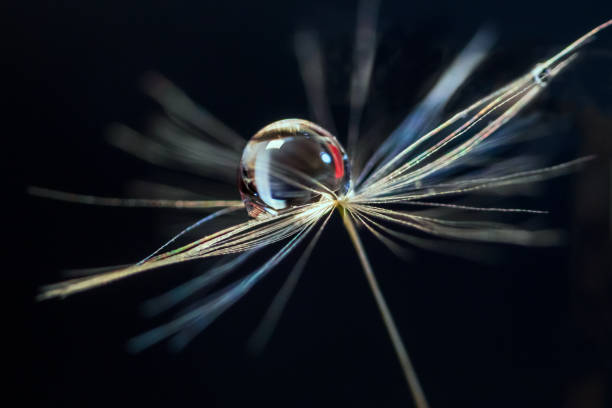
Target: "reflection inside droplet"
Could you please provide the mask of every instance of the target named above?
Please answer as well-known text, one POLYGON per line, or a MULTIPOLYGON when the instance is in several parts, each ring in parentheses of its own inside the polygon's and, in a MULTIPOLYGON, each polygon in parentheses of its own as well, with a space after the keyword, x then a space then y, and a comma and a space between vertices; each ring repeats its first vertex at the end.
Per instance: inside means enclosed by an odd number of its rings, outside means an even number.
POLYGON ((322 195, 333 196, 343 196, 350 188, 350 173, 348 165, 348 158, 342 147, 333 135, 314 123, 298 119, 287 119, 272 123, 259 131, 251 138, 244 150, 240 166, 239 187, 242 198, 249 215, 256 218, 263 214, 277 215, 278 211, 296 206, 315 202, 321 199, 322 195))

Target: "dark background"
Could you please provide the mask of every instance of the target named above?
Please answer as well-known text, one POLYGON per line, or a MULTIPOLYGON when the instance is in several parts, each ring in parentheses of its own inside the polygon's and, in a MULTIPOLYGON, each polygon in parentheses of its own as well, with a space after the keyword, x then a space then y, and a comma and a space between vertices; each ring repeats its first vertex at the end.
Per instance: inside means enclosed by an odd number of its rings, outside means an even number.
MULTIPOLYGON (((120 121, 138 128, 156 107, 141 94, 137 83, 144 71, 155 69, 174 81, 200 103, 243 135, 250 135, 267 123, 286 117, 308 117, 308 108, 291 46, 294 29, 308 26, 320 31, 327 59, 330 93, 337 123, 346 123, 346 102, 355 8, 355 2, 120 2, 66 1, 10 5, 6 14, 5 93, 6 110, 3 161, 8 188, 5 235, 17 246, 5 256, 4 286, 9 298, 5 336, 14 344, 4 349, 19 395, 37 406, 219 406, 405 406, 412 402, 386 332, 339 217, 331 222, 313 256, 269 346, 260 357, 250 356, 244 344, 296 258, 291 257, 180 354, 169 353, 163 343, 136 356, 125 352, 125 340, 170 318, 147 320, 139 314, 138 304, 202 270, 204 265, 187 265, 158 271, 60 301, 33 303, 38 286, 60 279, 62 269, 131 263, 150 252, 197 214, 173 215, 171 211, 95 208, 24 197, 26 184, 107 196, 125 196, 128 180, 142 179, 206 189, 206 182, 183 173, 158 170, 107 145, 104 131, 110 122, 120 121)), ((612 64, 610 57, 612 33, 606 32, 590 45, 574 68, 548 88, 536 107, 570 121, 569 129, 552 143, 540 146, 556 162, 595 152, 600 158, 578 174, 547 183, 537 207, 552 210, 543 225, 567 231, 568 244, 553 248, 503 248, 503 261, 493 266, 421 251, 408 263, 395 258, 376 240, 364 233, 365 245, 432 406, 534 406, 609 407, 611 398, 605 384, 610 380, 610 188, 612 64)), ((492 23, 500 36, 491 59, 466 86, 464 102, 514 77, 612 16, 606 2, 570 4, 526 2, 439 4, 386 1, 381 8, 379 57, 374 75, 372 109, 364 122, 382 121, 390 127, 422 97, 434 79, 483 23, 492 23)))

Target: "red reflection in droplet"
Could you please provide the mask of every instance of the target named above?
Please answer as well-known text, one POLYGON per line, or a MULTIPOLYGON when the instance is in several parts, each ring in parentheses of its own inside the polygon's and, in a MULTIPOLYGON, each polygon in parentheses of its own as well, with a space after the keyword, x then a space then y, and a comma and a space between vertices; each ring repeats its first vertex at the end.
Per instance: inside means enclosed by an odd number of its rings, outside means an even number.
POLYGON ((328 144, 327 146, 331 152, 333 159, 335 171, 335 177, 338 179, 343 177, 344 175, 344 167, 342 157, 342 155, 338 148, 332 144, 328 144))

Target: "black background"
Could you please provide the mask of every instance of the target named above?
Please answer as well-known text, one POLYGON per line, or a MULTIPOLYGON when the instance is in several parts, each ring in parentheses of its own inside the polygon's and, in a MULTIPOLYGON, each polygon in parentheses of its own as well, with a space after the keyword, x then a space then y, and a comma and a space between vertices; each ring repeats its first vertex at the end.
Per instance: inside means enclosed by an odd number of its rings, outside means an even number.
MULTIPOLYGON (((4 290, 17 298, 4 309, 9 317, 4 330, 14 344, 4 350, 21 397, 37 406, 219 406, 406 406, 412 402, 372 297, 338 216, 334 219, 319 244, 268 348, 258 357, 247 354, 244 344, 296 257, 287 260, 243 300, 178 355, 168 352, 163 344, 135 356, 125 352, 125 340, 165 320, 147 320, 139 314, 138 304, 202 270, 197 264, 170 268, 65 299, 37 304, 33 301, 38 285, 59 280, 63 269, 128 263, 140 259, 196 215, 175 216, 169 211, 95 208, 24 197, 26 184, 99 195, 125 196, 128 180, 145 179, 206 189, 206 183, 183 173, 155 169, 109 146, 103 136, 108 123, 120 121, 138 128, 157 107, 140 94, 137 81, 146 70, 158 70, 188 92, 192 97, 244 136, 252 134, 262 126, 283 117, 308 117, 308 108, 291 47, 295 28, 310 27, 319 30, 325 46, 331 98, 338 124, 347 122, 346 100, 355 12, 354 2, 101 2, 66 1, 10 6, 6 18, 5 130, 3 156, 8 192, 5 235, 19 245, 7 251, 4 266, 4 290)), ((490 266, 419 250, 411 263, 395 259, 379 242, 364 233, 365 244, 432 406, 541 406, 602 407, 611 402, 605 386, 610 377, 609 190, 612 79, 610 54, 612 33, 603 33, 571 71, 551 85, 537 107, 570 119, 570 130, 551 145, 540 146, 558 161, 596 152, 600 159, 579 174, 547 183, 538 207, 552 210, 544 225, 568 231, 568 244, 553 248, 505 248, 503 262, 490 266)), ((383 120, 390 127, 421 98, 434 79, 483 23, 492 23, 500 37, 491 59, 466 87, 465 100, 501 85, 611 16, 609 5, 584 2, 573 4, 526 2, 440 4, 387 1, 381 7, 379 64, 374 74, 373 106, 365 123, 383 120)))

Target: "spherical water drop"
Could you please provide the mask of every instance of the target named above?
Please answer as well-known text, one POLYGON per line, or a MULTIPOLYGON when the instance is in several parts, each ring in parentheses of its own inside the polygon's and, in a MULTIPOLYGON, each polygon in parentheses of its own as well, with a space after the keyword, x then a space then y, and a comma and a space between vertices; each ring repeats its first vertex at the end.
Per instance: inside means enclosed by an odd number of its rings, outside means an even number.
POLYGON ((307 204, 319 201, 324 194, 329 197, 345 195, 350 186, 350 170, 347 156, 337 139, 326 130, 311 122, 298 119, 287 119, 275 122, 263 128, 252 137, 244 149, 240 166, 239 187, 242 199, 249 215, 256 218, 263 214, 276 215, 279 211, 299 205, 307 204))

